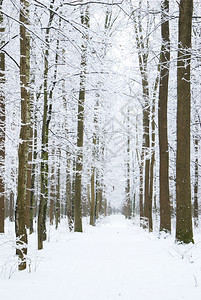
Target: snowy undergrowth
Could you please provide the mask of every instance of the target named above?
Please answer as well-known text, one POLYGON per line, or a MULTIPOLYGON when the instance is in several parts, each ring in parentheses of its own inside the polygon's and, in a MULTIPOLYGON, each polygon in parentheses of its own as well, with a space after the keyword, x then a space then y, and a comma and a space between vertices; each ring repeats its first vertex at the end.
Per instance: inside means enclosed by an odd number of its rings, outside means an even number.
POLYGON ((158 238, 158 232, 149 233, 140 228, 138 222, 125 220, 123 216, 118 215, 100 219, 95 227, 89 226, 87 218, 83 220, 84 233, 70 233, 67 228, 67 221, 63 220, 57 232, 52 225, 48 227, 48 238, 43 250, 37 252, 37 238, 34 234, 29 237, 28 262, 27 271, 17 272, 17 260, 15 256, 15 245, 14 224, 6 224, 6 235, 0 235, 0 282, 1 298, 9 300, 20 294, 20 299, 39 299, 98 300, 115 299, 134 300, 144 300, 148 299, 153 300, 177 300, 181 299, 190 300, 199 300, 201 293, 201 236, 198 230, 194 232, 195 244, 179 245, 174 243, 174 234, 168 237, 162 235, 158 238))

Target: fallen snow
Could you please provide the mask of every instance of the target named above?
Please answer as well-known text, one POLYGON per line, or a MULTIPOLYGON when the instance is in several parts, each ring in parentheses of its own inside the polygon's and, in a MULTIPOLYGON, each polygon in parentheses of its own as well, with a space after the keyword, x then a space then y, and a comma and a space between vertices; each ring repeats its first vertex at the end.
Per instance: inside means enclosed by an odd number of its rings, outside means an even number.
POLYGON ((44 243, 44 249, 38 252, 36 248, 36 235, 30 236, 28 257, 29 265, 26 271, 16 272, 17 262, 15 255, 15 245, 13 227, 7 225, 7 233, 0 235, 0 287, 1 299, 9 300, 13 299, 26 300, 41 299, 56 300, 115 300, 119 299, 126 300, 181 300, 201 300, 201 235, 195 234, 195 244, 183 245, 174 244, 174 236, 159 239, 156 233, 149 233, 140 228, 131 221, 126 221, 122 215, 108 217, 100 221, 96 227, 89 226, 85 220, 84 233, 68 233, 67 225, 64 221, 56 232, 51 226, 48 231, 48 241, 44 243))

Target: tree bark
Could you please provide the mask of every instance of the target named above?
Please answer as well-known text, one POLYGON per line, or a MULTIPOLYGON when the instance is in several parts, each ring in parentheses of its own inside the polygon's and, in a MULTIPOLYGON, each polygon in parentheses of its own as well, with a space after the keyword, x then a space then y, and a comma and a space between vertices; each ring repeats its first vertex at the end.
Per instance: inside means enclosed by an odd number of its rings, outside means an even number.
POLYGON ((125 209, 125 217, 128 219, 132 218, 131 217, 131 201, 130 184, 130 112, 128 107, 127 114, 127 147, 126 164, 126 186, 125 190, 126 194, 125 209))
POLYGON ((95 168, 96 167, 92 166, 91 173, 91 193, 90 210, 90 225, 94 226, 95 224, 95 168))
MULTIPOLYGON (((153 202, 154 188, 154 174, 155 156, 155 119, 156 101, 156 96, 159 83, 159 76, 157 76, 155 82, 154 90, 152 100, 152 111, 151 130, 151 151, 150 170, 150 177, 149 196, 150 197, 149 204, 149 220, 150 218, 149 225, 149 231, 153 231, 152 211, 153 202)), ((158 65, 158 72, 160 68, 158 65)))
POLYGON ((169 154, 168 143, 167 120, 167 114, 168 92, 169 73, 170 53, 169 25, 169 0, 163 0, 161 5, 162 9, 161 16, 161 29, 162 43, 160 59, 160 77, 159 94, 158 115, 159 137, 159 148, 160 162, 159 166, 160 188, 160 231, 171 232, 171 214, 170 210, 169 187, 169 154))
POLYGON ((36 173, 35 175, 36 169, 37 151, 37 114, 38 113, 34 112, 34 120, 33 124, 34 128, 33 133, 33 155, 32 159, 33 161, 31 173, 31 184, 30 203, 30 233, 31 235, 34 231, 34 227, 33 225, 34 219, 34 213, 36 210, 37 204, 35 198, 35 187, 36 173))
MULTIPOLYGON (((83 37, 82 49, 81 58, 81 68, 80 83, 80 87, 78 105, 78 112, 77 147, 78 151, 76 163, 75 187, 75 191, 74 214, 75 222, 74 225, 74 232, 82 232, 82 209, 81 194, 82 178, 83 156, 83 147, 84 125, 84 112, 85 92, 86 78, 87 56, 87 38, 86 33, 83 37)), ((88 5, 84 12, 81 12, 81 24, 87 27, 88 29, 89 25, 89 18, 88 5)))
MULTIPOLYGON (((39 208, 38 219, 38 250, 43 249, 43 241, 46 240, 46 216, 47 212, 48 190, 48 175, 49 171, 48 162, 48 154, 49 132, 49 128, 51 117, 52 107, 52 103, 49 102, 52 100, 53 95, 53 91, 56 83, 56 71, 54 75, 54 80, 51 91, 48 91, 48 81, 49 63, 48 58, 49 60, 49 53, 50 37, 49 37, 51 25, 54 17, 54 11, 50 10, 49 15, 49 19, 48 26, 46 30, 45 42, 46 42, 45 58, 44 71, 44 103, 43 116, 42 135, 42 139, 41 162, 41 192, 39 208)), ((56 51, 56 56, 55 67, 57 71, 57 63, 58 55, 56 51)), ((50 7, 52 9, 55 1, 52 0, 50 7)))
POLYGON ((60 223, 61 208, 60 191, 60 165, 61 153, 61 149, 59 149, 58 152, 58 157, 59 163, 58 161, 57 177, 56 195, 56 199, 55 212, 55 223, 56 229, 58 228, 58 224, 60 223))
POLYGON ((19 165, 18 166, 18 175, 17 198, 15 216, 16 242, 16 253, 18 257, 18 269, 22 270, 26 269, 27 239, 26 222, 26 198, 27 176, 28 145, 28 127, 27 123, 28 119, 29 93, 28 88, 29 86, 27 74, 29 74, 29 35, 26 30, 24 24, 28 24, 29 8, 29 2, 25 0, 20 1, 21 6, 20 11, 20 21, 22 25, 20 25, 20 73, 21 95, 21 119, 20 140, 18 152, 19 165))
POLYGON ((70 231, 74 230, 73 229, 73 225, 72 208, 72 201, 71 184, 71 183, 70 164, 70 153, 67 153, 67 168, 66 173, 67 171, 66 178, 66 204, 67 208, 68 226, 70 231))
POLYGON ((177 70, 177 148, 176 171, 176 200, 177 204, 176 211, 176 240, 180 242, 187 243, 193 242, 192 217, 191 195, 190 172, 190 119, 191 103, 190 78, 191 42, 192 14, 193 10, 193 0, 181 0, 179 8, 179 32, 178 47, 177 70))
MULTIPOLYGON (((144 98, 143 109, 143 137, 141 158, 140 173, 140 208, 141 220, 143 220, 142 225, 146 227, 152 227, 152 218, 149 217, 152 213, 152 209, 150 206, 150 195, 149 191, 150 177, 150 132, 149 128, 150 124, 150 112, 149 87, 147 66, 148 60, 149 34, 144 39, 143 35, 142 24, 142 20, 141 9, 138 16, 138 24, 135 15, 134 17, 134 21, 138 54, 139 66, 141 75, 143 98, 144 98), (143 201, 143 196, 144 198, 144 204, 143 201)), ((142 5, 142 1, 139 1, 139 9, 142 5)))

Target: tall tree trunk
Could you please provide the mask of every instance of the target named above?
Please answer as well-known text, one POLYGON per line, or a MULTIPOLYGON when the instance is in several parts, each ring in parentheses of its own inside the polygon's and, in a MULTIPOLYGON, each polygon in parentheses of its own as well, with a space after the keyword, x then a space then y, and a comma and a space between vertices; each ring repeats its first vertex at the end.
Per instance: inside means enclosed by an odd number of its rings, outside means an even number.
MULTIPOLYGON (((159 83, 159 76, 157 76, 155 82, 154 90, 152 100, 152 110, 151 129, 151 151, 150 170, 150 177, 149 196, 150 197, 149 204, 149 231, 151 231, 153 230, 152 211, 153 203, 154 185, 154 174, 155 156, 155 121, 156 99, 157 91, 159 83)), ((158 65, 158 72, 160 68, 158 65)))
POLYGON ((161 29, 162 43, 160 59, 160 77, 159 96, 158 115, 159 137, 160 164, 159 166, 160 172, 159 171, 160 181, 160 230, 162 231, 171 232, 171 214, 170 210, 169 187, 169 160, 168 143, 167 120, 167 113, 168 91, 169 74, 170 52, 169 27, 169 0, 163 0, 162 2, 161 29))
MULTIPOLYGON (((0 55, 0 233, 4 233, 4 229, 5 209, 5 205, 4 201, 5 189, 4 177, 5 169, 5 96, 4 92, 5 74, 5 54, 1 50, 0 55)), ((1 13, 3 1, 1 0, 0 3, 0 48, 4 43, 4 33, 5 29, 3 21, 3 14, 1 13)))
POLYGON ((190 133, 191 99, 190 82, 191 78, 190 74, 191 46, 191 32, 192 24, 193 0, 181 0, 179 8, 179 33, 178 46, 177 71, 177 148, 176 171, 176 199, 177 203, 176 212, 176 240, 180 242, 187 243, 193 242, 192 217, 191 195, 190 172, 190 133))
MULTIPOLYGON (((152 226, 151 224, 152 218, 150 218, 151 213, 150 208, 150 202, 149 204, 150 198, 149 190, 150 176, 150 132, 149 128, 150 124, 150 107, 149 92, 148 73, 147 68, 148 60, 149 34, 144 39, 143 35, 141 10, 139 10, 138 19, 138 23, 135 14, 134 17, 134 21, 138 54, 139 66, 141 75, 143 98, 144 98, 143 109, 143 133, 142 152, 141 156, 140 177, 140 203, 141 217, 143 213, 143 217, 140 218, 145 218, 144 226, 152 226), (143 173, 144 175, 144 188, 143 185, 143 173), (144 208, 143 205, 143 195, 144 197, 144 208)), ((139 8, 143 7, 142 6, 142 1, 140 0, 139 3, 139 8)), ((147 23, 147 29, 149 24, 149 20, 147 23)), ((148 7, 150 2, 147 2, 148 7)))
POLYGON ((50 11, 48 26, 47 26, 45 39, 46 45, 45 55, 44 76, 44 106, 43 115, 42 136, 42 140, 41 163, 41 192, 39 208, 38 219, 38 250, 43 249, 43 241, 46 240, 46 216, 47 212, 48 190, 48 175, 49 171, 48 164, 48 152, 49 130, 50 121, 51 119, 52 105, 51 101, 53 96, 53 92, 56 82, 57 67, 58 53, 56 52, 55 66, 54 81, 52 87, 50 91, 48 91, 48 87, 49 57, 49 50, 50 40, 49 33, 50 35, 50 30, 54 16, 53 8, 54 0, 51 0, 50 11))
MULTIPOLYGON (((78 105, 78 115, 77 138, 77 147, 78 151, 76 163, 75 187, 75 192, 74 213, 75 220, 74 229, 75 232, 82 232, 82 211, 81 194, 82 178, 83 156, 83 146, 84 124, 84 112, 85 92, 86 78, 87 56, 87 36, 86 33, 83 37, 82 47, 81 60, 81 68, 80 83, 80 87, 78 105)), ((89 25, 89 18, 88 5, 86 10, 81 12, 81 24, 87 27, 88 29, 89 25)))
POLYGON ((97 132, 98 115, 99 99, 99 95, 96 100, 95 106, 94 109, 94 128, 93 137, 92 154, 92 158, 91 177, 91 193, 90 212, 90 225, 92 225, 94 226, 96 221, 97 215, 97 181, 98 171, 96 166, 97 158, 98 147, 97 132))
MULTIPOLYGON (((73 199, 72 194, 72 188, 71 171, 70 173, 71 167, 71 155, 69 147, 69 145, 67 145, 66 152, 66 213, 68 220, 68 226, 70 231, 74 230, 73 229, 73 224, 72 207, 72 203, 73 199)), ((70 139, 69 138, 68 129, 68 120, 67 115, 68 117, 68 111, 66 95, 65 84, 65 79, 63 79, 62 87, 63 99, 63 105, 65 110, 66 116, 65 122, 65 126, 66 140, 70 139)), ((65 51, 63 48, 62 53, 63 62, 65 65, 65 51)))
MULTIPOLYGON (((33 103, 31 103, 31 95, 30 90, 28 94, 29 98, 27 102, 27 137, 28 157, 27 172, 26 201, 26 227, 30 229, 30 216, 31 198, 31 186, 32 168, 33 142, 33 126, 31 118, 32 116, 32 109, 33 103)), ((30 83, 30 39, 29 35, 27 35, 27 39, 29 38, 27 41, 29 49, 27 49, 27 63, 29 63, 29 65, 27 65, 27 82, 30 83)))
POLYGON ((33 159, 31 174, 31 185, 30 204, 30 234, 32 234, 34 230, 33 221, 34 223, 34 213, 36 210, 37 205, 35 199, 35 183, 36 173, 35 175, 36 169, 37 151, 37 114, 35 110, 34 115, 34 122, 33 127, 34 125, 33 136, 33 156, 32 161, 33 159))
POLYGON ((142 80, 143 86, 143 95, 145 99, 145 106, 143 110, 143 125, 144 131, 143 136, 145 152, 145 170, 144 191, 144 216, 147 223, 148 227, 152 227, 152 224, 150 224, 152 218, 150 218, 151 212, 150 203, 149 192, 150 172, 150 152, 149 154, 150 148, 150 140, 149 125, 150 121, 149 120, 150 116, 150 112, 149 95, 148 80, 146 76, 145 75, 145 80, 142 80))
POLYGON ((17 198, 15 215, 16 217, 15 221, 16 231, 16 252, 19 260, 18 269, 23 271, 26 267, 27 241, 26 220, 26 196, 27 174, 28 147, 28 129, 27 120, 28 122, 29 93, 28 89, 29 85, 27 74, 29 74, 29 35, 26 30, 24 24, 28 25, 29 7, 29 2, 25 0, 20 1, 21 6, 20 11, 20 23, 21 21, 20 30, 20 73, 21 95, 21 119, 20 140, 18 152, 19 165, 18 168, 18 175, 17 198))

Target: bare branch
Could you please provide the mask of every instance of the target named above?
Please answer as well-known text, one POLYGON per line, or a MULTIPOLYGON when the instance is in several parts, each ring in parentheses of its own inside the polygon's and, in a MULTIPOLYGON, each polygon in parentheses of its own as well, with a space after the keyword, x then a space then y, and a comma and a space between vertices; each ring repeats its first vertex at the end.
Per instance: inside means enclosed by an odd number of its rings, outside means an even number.
POLYGON ((75 1, 67 3, 63 3, 63 5, 72 6, 82 6, 92 4, 107 5, 114 6, 112 5, 117 5, 117 6, 122 4, 124 1, 124 0, 117 2, 119 1, 115 2, 111 2, 97 1, 89 1, 83 2, 83 0, 79 1, 75 1))
POLYGON ((16 36, 13 36, 10 40, 5 43, 0 47, 0 52, 9 42, 10 44, 10 41, 14 39, 19 35, 14 35, 16 36))
POLYGON ((16 64, 19 69, 20 69, 20 67, 16 60, 6 51, 4 50, 1 51, 3 52, 16 64))

